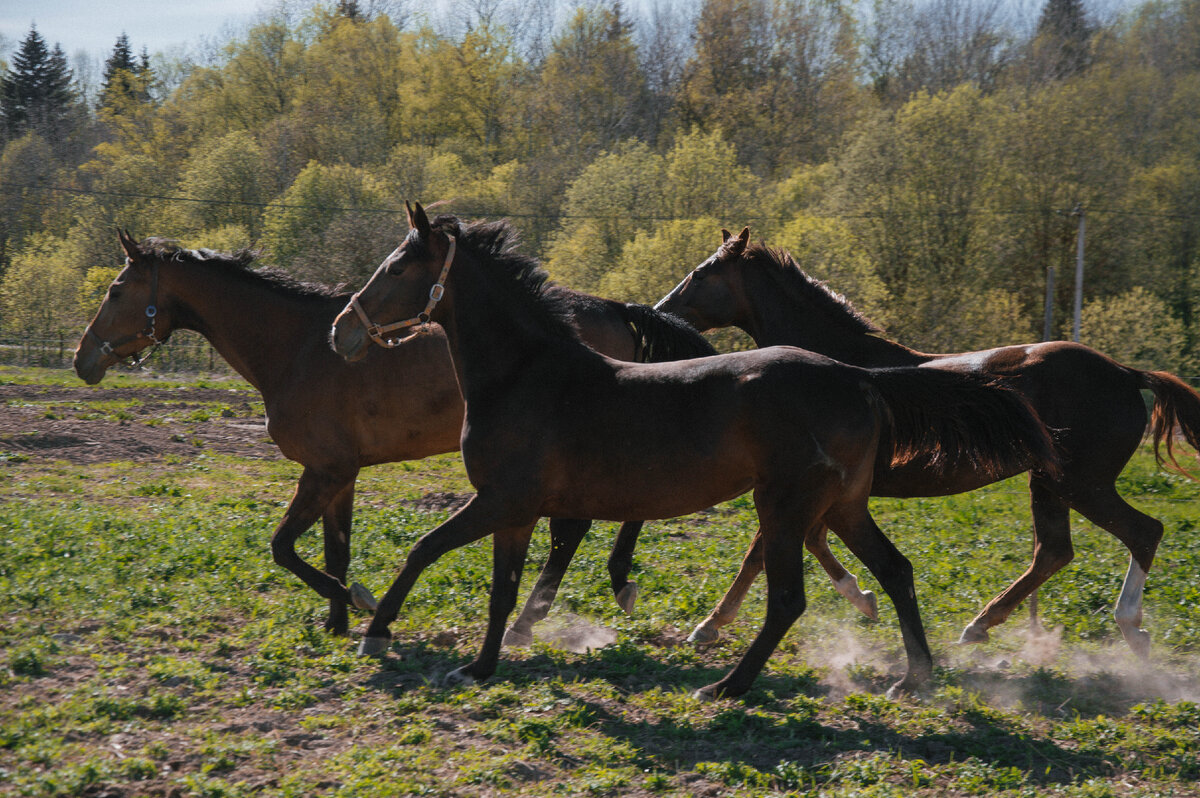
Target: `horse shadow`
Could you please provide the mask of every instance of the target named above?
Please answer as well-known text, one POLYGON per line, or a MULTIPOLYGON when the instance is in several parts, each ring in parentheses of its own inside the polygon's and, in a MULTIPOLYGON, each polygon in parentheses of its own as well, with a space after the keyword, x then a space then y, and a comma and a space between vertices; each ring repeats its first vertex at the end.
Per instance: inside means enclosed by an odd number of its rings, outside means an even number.
MULTIPOLYGON (((632 643, 622 642, 581 655, 541 649, 519 661, 503 661, 495 676, 482 686, 505 685, 518 690, 538 685, 585 722, 590 730, 635 752, 638 762, 648 770, 681 774, 714 769, 736 780, 738 772, 769 774, 778 787, 803 786, 796 778, 821 781, 873 757, 891 758, 894 768, 918 761, 928 766, 958 764, 975 759, 995 770, 1021 772, 1029 784, 1051 787, 1072 785, 1083 774, 1107 773, 1113 766, 1101 753, 1064 746, 1031 733, 1017 714, 998 711, 977 697, 981 694, 1019 696, 1025 712, 1056 720, 1118 714, 1137 703, 1161 697, 1152 689, 1106 681, 1103 676, 1078 678, 1043 669, 1022 674, 940 669, 935 679, 944 689, 942 695, 922 697, 919 706, 900 709, 881 695, 890 679, 887 675, 864 673, 852 678, 856 692, 844 697, 843 709, 832 715, 820 710, 840 700, 813 670, 795 674, 765 672, 745 698, 721 703, 716 712, 679 712, 676 700, 667 698, 661 711, 646 710, 653 692, 690 693, 720 677, 725 667, 696 662, 683 652, 677 659, 632 643), (600 681, 614 688, 601 698, 581 697, 571 684, 600 681), (919 717, 918 723, 888 723, 889 714, 900 711, 919 717), (930 720, 941 711, 946 722, 930 720)), ((443 686, 441 677, 463 664, 464 653, 423 640, 400 645, 400 657, 385 658, 367 685, 398 697, 420 685, 449 693, 461 688, 443 686)))

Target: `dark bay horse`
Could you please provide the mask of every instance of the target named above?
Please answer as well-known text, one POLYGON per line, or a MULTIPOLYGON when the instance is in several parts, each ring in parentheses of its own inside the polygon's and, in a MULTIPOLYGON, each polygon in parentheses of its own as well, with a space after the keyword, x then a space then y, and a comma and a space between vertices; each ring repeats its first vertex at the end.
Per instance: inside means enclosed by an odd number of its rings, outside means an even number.
MULTIPOLYGON (((377 347, 362 363, 350 364, 329 349, 329 326, 351 296, 326 287, 302 285, 278 273, 250 269, 251 256, 189 250, 155 238, 140 244, 123 232, 119 240, 128 260, 75 350, 75 372, 90 385, 100 382, 109 367, 182 329, 197 331, 264 397, 269 433, 284 455, 304 466, 296 491, 271 541, 274 559, 330 601, 326 629, 339 634, 348 633, 348 572, 354 484, 361 467, 458 450, 464 409, 444 337, 439 333, 415 337, 393 348, 377 347), (318 570, 298 556, 294 543, 318 518, 323 519, 325 571, 318 570)), ((582 338, 617 359, 667 359, 712 354, 711 345, 687 325, 643 306, 629 305, 562 289, 558 295, 582 338)), ((517 643, 532 637, 532 624, 545 616, 566 568, 591 522, 556 518, 551 521, 552 550, 538 583, 513 630, 517 643)), ((608 565, 621 608, 631 611, 637 587, 627 579, 640 521, 625 525, 608 565)), ((373 600, 365 589, 356 594, 360 608, 371 608, 373 600)))
POLYGON ((788 346, 652 365, 616 361, 582 344, 536 262, 511 250, 512 230, 506 222, 463 224, 453 217, 428 218, 420 205, 409 211, 411 231, 333 324, 332 345, 347 358, 361 357, 369 350, 368 326, 399 317, 437 321, 444 329, 467 408, 461 453, 477 494, 450 519, 417 541, 377 609, 359 649, 362 654, 382 653, 390 647, 390 627, 419 574, 447 551, 491 535, 494 566, 486 636, 476 659, 450 675, 457 682, 484 679, 494 673, 507 617, 515 605, 522 568, 534 523, 542 515, 607 519, 676 517, 753 491, 768 583, 766 620, 750 648, 729 675, 699 691, 702 696, 738 695, 746 691, 788 629, 805 608, 802 555, 805 538, 826 526, 835 531, 878 579, 897 609, 908 660, 908 672, 896 688, 908 689, 927 679, 933 667, 915 596, 911 566, 876 526, 866 506, 881 440, 886 438, 888 462, 924 457, 930 467, 1053 468, 1052 445, 1044 428, 1019 395, 969 375, 911 368, 869 371, 788 346))
MULTIPOLYGON (((1116 492, 1115 481, 1147 431, 1146 408, 1138 389, 1150 390, 1155 398, 1149 427, 1161 464, 1163 443, 1172 464, 1172 438, 1178 430, 1194 448, 1200 441, 1200 396, 1173 374, 1127 367, 1086 346, 1063 341, 953 354, 926 354, 887 339, 841 297, 804 273, 787 253, 749 242, 748 228, 736 237, 722 230, 724 241, 715 254, 685 277, 656 307, 682 316, 700 330, 737 325, 760 346, 797 345, 864 368, 917 366, 930 370, 999 377, 1027 398, 1047 426, 1055 430, 1062 468, 1058 473, 1035 470, 1029 475, 1035 545, 1033 561, 1024 573, 990 602, 962 632, 961 642, 986 642, 990 628, 1003 622, 1022 601, 1074 558, 1068 517, 1071 508, 1119 539, 1131 552, 1131 560, 1115 610, 1115 619, 1130 648, 1140 656, 1148 655, 1150 635, 1141 628, 1143 587, 1164 529, 1161 523, 1130 506, 1116 492)), ((968 491, 1019 472, 966 469, 940 471, 925 469, 918 460, 896 469, 881 460, 875 474, 872 495, 898 497, 937 496, 968 491)), ((732 619, 743 594, 762 566, 753 546, 730 593, 696 631, 699 636, 715 640, 716 628, 732 619)))

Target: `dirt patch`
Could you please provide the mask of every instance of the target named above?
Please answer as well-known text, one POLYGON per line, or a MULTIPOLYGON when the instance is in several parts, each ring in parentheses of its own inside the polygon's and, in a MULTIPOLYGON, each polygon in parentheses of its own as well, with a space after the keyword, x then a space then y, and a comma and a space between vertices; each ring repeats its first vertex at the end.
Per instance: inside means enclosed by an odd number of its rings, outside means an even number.
POLYGON ((207 451, 264 459, 282 459, 282 455, 267 434, 265 416, 252 409, 259 398, 255 392, 235 389, 198 388, 119 388, 100 391, 86 387, 28 386, 0 385, 0 453, 41 461, 64 461, 81 464, 126 460, 141 462, 159 460, 168 457, 189 459, 207 451), (125 401, 136 402, 120 414, 93 411, 89 408, 97 402, 117 403, 125 401))

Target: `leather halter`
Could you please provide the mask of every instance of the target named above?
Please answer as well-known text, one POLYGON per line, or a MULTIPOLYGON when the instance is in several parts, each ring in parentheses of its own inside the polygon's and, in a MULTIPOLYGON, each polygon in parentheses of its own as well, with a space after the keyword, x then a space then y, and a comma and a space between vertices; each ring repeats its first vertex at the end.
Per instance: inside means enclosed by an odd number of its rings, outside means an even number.
MULTIPOLYGON (((445 294, 445 281, 451 266, 456 250, 456 241, 454 236, 447 235, 449 245, 444 264, 436 281, 430 288, 428 300, 423 311, 416 316, 386 325, 373 324, 359 303, 359 298, 366 285, 352 296, 349 305, 356 313, 366 329, 367 335, 376 343, 386 348, 394 348, 400 345, 405 338, 385 338, 385 334, 401 329, 426 324, 430 321, 430 314, 445 294)), ((371 284, 387 267, 386 261, 377 270, 367 285, 371 284)))
MULTIPOLYGON (((146 327, 135 333, 123 336, 113 341, 101 339, 94 331, 90 324, 86 331, 86 335, 91 337, 97 344, 103 355, 116 357, 119 361, 132 357, 132 366, 139 366, 147 360, 166 339, 160 340, 156 337, 155 324, 157 315, 158 275, 158 265, 151 266, 151 287, 150 300, 144 312, 147 319, 146 327), (145 338, 154 345, 144 356, 139 357, 136 352, 123 356, 117 354, 116 350, 130 343, 145 338)), ((127 257, 125 264, 129 266, 131 262, 127 257)))

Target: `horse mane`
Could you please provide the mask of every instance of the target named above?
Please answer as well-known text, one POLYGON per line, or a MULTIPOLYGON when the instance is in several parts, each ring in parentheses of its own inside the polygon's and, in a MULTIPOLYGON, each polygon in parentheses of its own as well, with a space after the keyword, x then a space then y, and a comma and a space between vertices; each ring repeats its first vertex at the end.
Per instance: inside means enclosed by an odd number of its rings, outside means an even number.
POLYGON ((230 276, 246 283, 265 287, 274 292, 297 298, 328 298, 342 295, 346 293, 341 287, 301 281, 276 268, 251 268, 260 254, 258 250, 245 248, 229 253, 206 249, 188 249, 171 239, 151 237, 140 243, 139 248, 143 255, 161 260, 188 264, 217 266, 230 276))
POLYGON ((788 252, 758 243, 748 246, 743 257, 749 259, 755 258, 769 267, 767 271, 791 301, 814 306, 834 322, 856 333, 872 335, 882 335, 884 331, 854 308, 847 298, 827 286, 827 284, 808 275, 788 252))
POLYGON ((520 236, 508 220, 482 221, 465 224, 453 215, 440 215, 431 221, 431 228, 456 237, 457 245, 502 274, 506 280, 516 287, 515 296, 527 298, 531 315, 547 333, 579 340, 578 335, 571 322, 572 315, 569 292, 559 291, 536 259, 515 251, 520 236))

